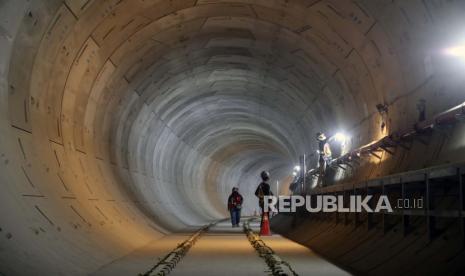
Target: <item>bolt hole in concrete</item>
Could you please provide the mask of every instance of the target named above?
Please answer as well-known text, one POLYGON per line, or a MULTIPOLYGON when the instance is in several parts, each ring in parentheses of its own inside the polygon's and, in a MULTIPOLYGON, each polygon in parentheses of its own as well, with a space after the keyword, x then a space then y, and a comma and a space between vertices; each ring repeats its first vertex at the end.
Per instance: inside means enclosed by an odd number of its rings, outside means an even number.
MULTIPOLYGON (((373 275, 394 274, 409 266, 409 274, 463 274, 463 201, 463 167, 465 153, 464 100, 464 1, 446 1, 440 5, 424 1, 323 0, 319 1, 181 0, 108 0, 0 0, 0 184, 0 221, 4 238, 0 240, 0 268, 4 275, 134 275, 145 272, 203 226, 221 221, 204 232, 170 273, 190 275, 267 274, 270 268, 250 244, 241 227, 232 228, 223 219, 228 218, 227 198, 235 186, 243 197, 242 217, 258 215, 260 208, 254 193, 260 181, 260 171, 269 170, 271 191, 276 195, 325 192, 330 193, 388 193, 392 197, 421 195, 429 198, 425 212, 403 210, 391 215, 289 216, 281 213, 270 220, 273 235, 262 240, 300 275, 357 273, 373 275), (326 134, 328 147, 316 139, 316 133, 326 134)), ((250 227, 257 232, 255 220, 250 227)))

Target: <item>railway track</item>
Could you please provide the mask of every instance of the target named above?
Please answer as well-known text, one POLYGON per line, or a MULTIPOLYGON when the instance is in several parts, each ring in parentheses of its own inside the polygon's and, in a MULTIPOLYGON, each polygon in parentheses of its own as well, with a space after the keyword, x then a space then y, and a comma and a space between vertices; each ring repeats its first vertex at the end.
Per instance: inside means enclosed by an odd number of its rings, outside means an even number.
MULTIPOLYGON (((254 232, 250 226, 250 222, 254 219, 250 219, 243 223, 243 232, 246 236, 250 244, 258 254, 260 258, 264 260, 269 270, 265 270, 265 274, 276 276, 297 276, 298 274, 292 268, 290 264, 279 257, 270 246, 269 246, 254 232)), ((171 251, 163 257, 158 259, 157 263, 144 273, 140 273, 139 276, 164 276, 170 274, 187 254, 189 251, 203 235, 209 231, 212 226, 217 224, 218 222, 204 226, 178 245, 171 251)), ((234 235, 240 235, 239 231, 234 235)))
POLYGON ((168 275, 195 244, 197 241, 213 224, 210 224, 200 229, 192 235, 186 240, 180 244, 174 249, 158 261, 158 263, 154 265, 151 269, 146 272, 138 275, 143 276, 161 276, 168 275))
POLYGON ((297 276, 299 275, 294 271, 289 263, 283 260, 275 253, 271 247, 267 246, 260 236, 254 233, 250 227, 250 220, 249 220, 243 224, 243 229, 249 241, 252 246, 256 250, 260 257, 264 259, 267 265, 270 270, 270 274, 274 276, 288 276, 292 275, 297 276))

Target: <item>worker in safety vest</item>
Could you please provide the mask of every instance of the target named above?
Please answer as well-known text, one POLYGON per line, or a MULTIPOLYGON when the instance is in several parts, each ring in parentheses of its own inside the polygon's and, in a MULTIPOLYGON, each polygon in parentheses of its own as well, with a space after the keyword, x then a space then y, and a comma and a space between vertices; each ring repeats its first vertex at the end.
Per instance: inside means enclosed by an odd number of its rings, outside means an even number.
POLYGON ((241 194, 239 194, 238 189, 237 187, 232 187, 232 192, 228 198, 228 209, 230 212, 232 227, 239 227, 240 219, 241 215, 241 211, 243 200, 243 198, 241 194))

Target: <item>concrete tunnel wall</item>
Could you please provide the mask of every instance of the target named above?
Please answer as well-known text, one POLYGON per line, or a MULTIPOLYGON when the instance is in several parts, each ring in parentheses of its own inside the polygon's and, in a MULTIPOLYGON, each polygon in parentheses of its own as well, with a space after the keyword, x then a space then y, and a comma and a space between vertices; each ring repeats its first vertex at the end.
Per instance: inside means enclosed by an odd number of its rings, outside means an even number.
MULTIPOLYGON (((415 103, 421 98, 427 100, 427 117, 463 102, 463 64, 440 53, 440 49, 458 43, 463 36, 465 3, 461 1, 247 1, 175 1, 9 0, 0 2, 0 180, 3 189, 0 194, 1 274, 57 273, 85 274, 169 232, 200 225, 227 215, 224 202, 232 186, 239 186, 246 199, 244 213, 252 213, 256 208, 252 193, 258 181, 258 172, 269 169, 275 181, 289 182, 289 173, 301 153, 315 151, 314 133, 322 130, 330 134, 342 129, 352 136, 351 147, 361 146, 392 131, 410 127, 417 118, 415 103), (386 129, 380 129, 381 117, 374 106, 385 102, 389 107, 386 129)), ((437 163, 463 161, 463 127, 458 127, 448 136, 436 136, 429 145, 415 145, 411 151, 368 161, 356 171, 339 172, 338 179, 359 179, 437 163)))

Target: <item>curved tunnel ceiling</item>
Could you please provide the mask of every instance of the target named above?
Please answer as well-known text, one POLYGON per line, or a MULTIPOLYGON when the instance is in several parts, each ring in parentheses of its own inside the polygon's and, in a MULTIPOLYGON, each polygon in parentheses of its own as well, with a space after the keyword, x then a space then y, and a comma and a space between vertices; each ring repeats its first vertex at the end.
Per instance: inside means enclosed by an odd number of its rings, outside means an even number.
MULTIPOLYGON (((83 260, 90 270, 96 264, 142 244, 157 235, 198 225, 226 216, 224 202, 233 186, 239 186, 246 199, 245 214, 252 214, 256 208, 252 194, 262 169, 270 170, 274 180, 288 181, 289 172, 302 152, 315 152, 314 133, 321 130, 331 133, 343 129, 354 134, 354 146, 370 142, 382 135, 375 106, 379 103, 389 103, 390 109, 388 129, 397 129, 408 125, 416 115, 412 106, 418 97, 414 92, 432 78, 431 68, 447 71, 429 52, 442 44, 427 36, 427 27, 439 36, 446 26, 451 34, 463 21, 460 16, 448 21, 441 15, 464 6, 459 3, 434 7, 417 2, 395 3, 384 1, 189 1, 87 1, 43 1, 7 2, 1 10, 10 20, 4 28, 8 42, 2 43, 8 58, 1 64, 5 74, 1 127, 4 132, 3 157, 9 160, 3 178, 9 180, 11 198, 4 201, 7 206, 25 208, 25 225, 46 231, 81 231, 73 241, 58 240, 56 246, 74 242, 83 250, 96 246, 106 252, 95 261, 83 260), (48 228, 40 226, 45 216, 48 228)), ((447 86, 452 92, 436 104, 430 112, 438 111, 461 99, 457 79, 454 75, 443 81, 435 80, 434 87, 447 86)), ((33 234, 23 231, 24 242, 33 234)), ((435 92, 426 92, 425 98, 432 98, 435 92)))

